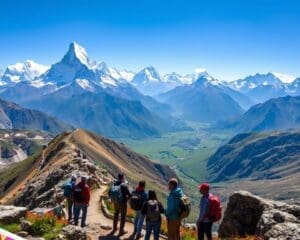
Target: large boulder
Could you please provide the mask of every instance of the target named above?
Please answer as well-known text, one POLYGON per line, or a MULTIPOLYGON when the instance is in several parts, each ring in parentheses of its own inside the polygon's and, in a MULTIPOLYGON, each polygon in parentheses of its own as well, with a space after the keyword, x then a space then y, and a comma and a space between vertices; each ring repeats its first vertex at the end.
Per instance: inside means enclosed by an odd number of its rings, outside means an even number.
POLYGON ((61 235, 62 239, 71 240, 87 240, 88 238, 88 236, 86 230, 78 226, 68 225, 70 226, 67 226, 62 229, 62 233, 61 235))
POLYGON ((300 206, 296 205, 289 205, 285 203, 264 199, 245 191, 239 191, 231 195, 225 212, 224 217, 219 229, 219 236, 222 238, 226 238, 234 236, 259 235, 265 239, 288 240, 296 240, 300 239, 300 206))
POLYGON ((10 206, 6 205, 0 205, 0 223, 3 224, 17 223, 20 222, 20 219, 26 216, 27 208, 23 207, 10 206))

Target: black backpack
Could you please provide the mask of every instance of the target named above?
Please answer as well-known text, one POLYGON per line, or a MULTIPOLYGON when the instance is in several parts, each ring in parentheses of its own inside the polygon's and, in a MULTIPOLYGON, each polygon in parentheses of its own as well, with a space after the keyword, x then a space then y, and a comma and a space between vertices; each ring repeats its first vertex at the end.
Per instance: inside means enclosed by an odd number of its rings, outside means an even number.
POLYGON ((77 185, 77 187, 76 185, 73 191, 73 197, 75 202, 82 202, 84 198, 83 197, 83 192, 82 187, 81 187, 77 185))
POLYGON ((154 200, 148 200, 147 203, 147 215, 146 213, 147 219, 148 221, 153 222, 159 221, 161 219, 160 208, 159 210, 159 205, 158 201, 154 200))
POLYGON ((143 206, 143 202, 142 195, 140 193, 134 192, 131 197, 130 201, 130 205, 131 209, 136 210, 134 211, 139 211, 141 210, 143 206))

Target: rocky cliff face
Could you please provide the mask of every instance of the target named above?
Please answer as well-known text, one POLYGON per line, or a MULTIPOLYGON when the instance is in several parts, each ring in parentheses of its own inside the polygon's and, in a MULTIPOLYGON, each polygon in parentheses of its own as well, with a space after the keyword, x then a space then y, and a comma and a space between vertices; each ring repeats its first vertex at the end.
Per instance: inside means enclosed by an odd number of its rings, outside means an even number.
POLYGON ((264 199, 256 196, 244 191, 233 193, 230 197, 224 217, 219 229, 219 236, 222 238, 226 238, 236 236, 257 235, 269 240, 296 240, 300 239, 300 205, 289 205, 285 203, 264 199))

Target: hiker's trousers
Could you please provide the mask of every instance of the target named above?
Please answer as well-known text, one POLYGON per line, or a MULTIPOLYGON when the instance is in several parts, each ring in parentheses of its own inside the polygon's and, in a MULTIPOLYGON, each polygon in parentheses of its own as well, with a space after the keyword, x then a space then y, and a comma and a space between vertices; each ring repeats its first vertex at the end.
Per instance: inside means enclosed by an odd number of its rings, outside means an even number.
POLYGON ((113 224, 113 230, 117 230, 117 228, 119 217, 121 214, 120 225, 120 231, 124 231, 125 224, 127 212, 127 202, 123 203, 114 203, 114 211, 115 209, 113 224))
POLYGON ((73 201, 73 199, 71 197, 67 197, 66 200, 67 200, 68 214, 68 219, 69 221, 72 220, 73 216, 73 204, 74 206, 73 201))
POLYGON ((204 237, 206 234, 207 240, 212 240, 212 222, 200 222, 200 224, 198 226, 198 240, 204 240, 204 237))
POLYGON ((78 225, 79 217, 82 210, 81 222, 81 226, 84 227, 86 225, 86 221, 88 205, 86 204, 79 203, 75 203, 74 206, 74 224, 77 225, 78 225))
POLYGON ((134 232, 138 234, 141 234, 142 229, 145 218, 145 215, 142 214, 141 211, 136 211, 136 215, 134 221, 134 232))
POLYGON ((160 231, 161 227, 161 221, 152 222, 148 221, 146 223, 146 232, 145 239, 143 240, 150 240, 150 237, 153 230, 154 240, 159 240, 160 231))
POLYGON ((177 220, 168 220, 168 240, 180 240, 180 232, 181 220, 179 219, 177 220))

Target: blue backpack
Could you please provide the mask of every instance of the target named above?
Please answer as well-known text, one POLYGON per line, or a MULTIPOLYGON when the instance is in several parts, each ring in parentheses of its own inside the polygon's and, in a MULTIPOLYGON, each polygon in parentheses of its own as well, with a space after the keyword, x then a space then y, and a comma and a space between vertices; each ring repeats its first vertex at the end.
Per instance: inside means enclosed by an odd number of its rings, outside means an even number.
POLYGON ((71 197, 73 193, 73 185, 70 181, 69 183, 67 183, 63 186, 64 194, 65 197, 71 197))
POLYGON ((121 190, 121 185, 112 185, 110 189, 109 190, 108 194, 111 200, 115 203, 121 203, 123 199, 123 196, 121 190))

